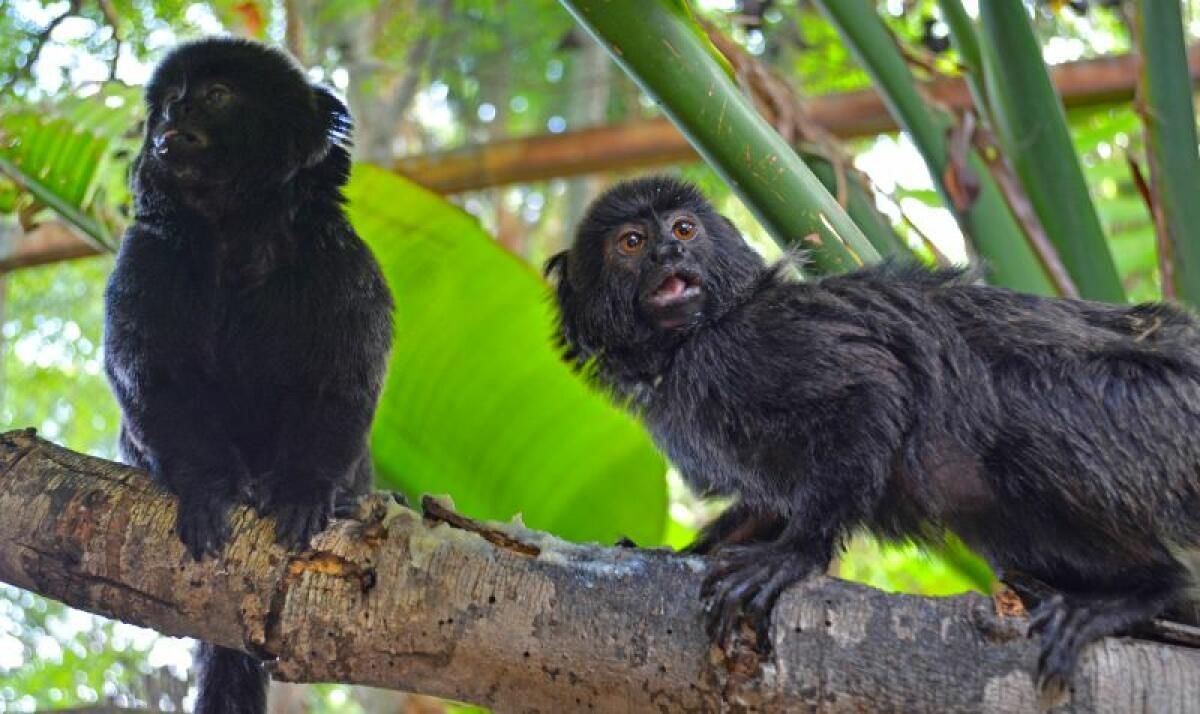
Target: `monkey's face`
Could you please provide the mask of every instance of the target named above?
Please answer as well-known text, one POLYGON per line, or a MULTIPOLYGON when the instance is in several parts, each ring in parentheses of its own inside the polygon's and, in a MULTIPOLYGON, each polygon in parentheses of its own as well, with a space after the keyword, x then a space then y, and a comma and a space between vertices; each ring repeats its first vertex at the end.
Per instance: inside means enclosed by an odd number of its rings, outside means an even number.
POLYGON ((157 162, 182 183, 229 180, 237 170, 236 151, 242 143, 239 133, 231 130, 232 119, 247 103, 244 93, 234 87, 228 78, 214 77, 196 80, 182 75, 161 90, 161 94, 152 101, 146 141, 147 160, 157 162))
POLYGON ((558 299, 563 337, 582 353, 589 354, 675 339, 721 315, 763 269, 763 263, 728 220, 718 214, 693 186, 661 175, 620 184, 593 202, 581 224, 573 248, 551 259, 546 272, 558 272, 558 299))
POLYGON ((683 329, 700 321, 705 309, 705 285, 702 270, 705 256, 713 247, 707 244, 712 241, 699 217, 686 206, 680 206, 661 215, 653 214, 621 224, 609 232, 611 237, 605 242, 605 268, 617 282, 636 285, 633 307, 641 318, 654 328, 667 331, 683 329))
POLYGON ((185 194, 215 187, 242 188, 247 194, 242 200, 261 198, 261 189, 284 183, 305 168, 315 165, 348 138, 349 119, 344 106, 323 88, 310 85, 301 69, 286 54, 253 42, 224 38, 212 38, 182 45, 171 52, 156 69, 146 89, 147 123, 139 170, 150 171, 156 184, 186 189, 185 194))

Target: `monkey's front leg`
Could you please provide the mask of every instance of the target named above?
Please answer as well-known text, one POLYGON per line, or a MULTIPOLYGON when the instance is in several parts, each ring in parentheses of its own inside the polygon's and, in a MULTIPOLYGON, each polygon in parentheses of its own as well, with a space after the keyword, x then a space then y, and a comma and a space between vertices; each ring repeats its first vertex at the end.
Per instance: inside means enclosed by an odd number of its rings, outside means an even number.
MULTIPOLYGON (((781 512, 782 527, 774 539, 726 547, 718 553, 702 588, 702 596, 707 600, 708 632, 714 642, 727 649, 743 620, 756 634, 756 646, 761 650, 768 648, 771 613, 779 596, 790 585, 827 569, 839 540, 849 529, 865 520, 865 513, 874 507, 884 487, 891 450, 883 447, 865 455, 861 449, 831 447, 827 449, 804 449, 801 454, 822 454, 823 458, 807 460, 796 458, 797 472, 805 475, 793 483, 791 497, 781 497, 775 505, 781 512)), ((853 440, 857 435, 847 431, 845 436, 853 440)))
POLYGON ((711 640, 724 648, 732 643, 740 622, 744 620, 755 632, 757 649, 767 649, 771 614, 779 595, 789 586, 827 568, 833 555, 834 539, 830 530, 814 528, 803 519, 791 518, 774 540, 726 547, 717 556, 717 561, 706 576, 701 594, 707 601, 707 630, 711 640))
POLYGON ((229 536, 228 510, 237 500, 237 484, 245 482, 247 471, 241 456, 222 427, 216 407, 209 401, 216 390, 192 374, 194 387, 181 381, 161 380, 143 385, 134 393, 123 385, 118 385, 117 394, 125 408, 122 442, 126 459, 148 469, 152 476, 178 497, 176 529, 178 535, 194 559, 199 560, 206 554, 217 554, 229 536))
POLYGON ((256 506, 262 515, 276 518, 276 541, 290 549, 306 546, 312 537, 324 529, 333 515, 338 488, 350 485, 361 459, 366 457, 366 438, 373 410, 373 401, 352 389, 327 388, 319 394, 294 397, 285 411, 282 438, 272 469, 256 486, 256 506))

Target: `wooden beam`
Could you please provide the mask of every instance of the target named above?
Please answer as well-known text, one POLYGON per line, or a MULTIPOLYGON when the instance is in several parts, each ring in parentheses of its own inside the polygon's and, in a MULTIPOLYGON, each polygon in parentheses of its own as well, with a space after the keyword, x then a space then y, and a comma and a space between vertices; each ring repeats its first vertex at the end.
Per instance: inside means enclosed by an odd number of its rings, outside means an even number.
POLYGON ((583 129, 569 132, 501 140, 446 152, 402 157, 393 166, 397 172, 439 193, 451 194, 509 184, 608 171, 618 171, 695 160, 695 152, 667 119, 657 119, 583 129))
MULTIPOLYGON (((445 152, 402 157, 392 166, 396 171, 436 191, 451 194, 509 184, 573 176, 604 171, 617 171, 697 160, 697 154, 666 118, 552 134, 496 141, 445 152)), ((1068 108, 1104 105, 1132 99, 1137 85, 1138 57, 1128 54, 1064 64, 1051 68, 1051 77, 1068 108)), ((811 119, 833 134, 846 140, 898 129, 881 97, 872 88, 859 91, 814 97, 806 100, 804 106, 811 119)), ((971 106, 970 92, 961 78, 926 83, 922 90, 933 100, 960 111, 971 106)), ((1188 55, 1193 78, 1200 77, 1200 47, 1192 47, 1188 55)))
POLYGON ((99 253, 93 244, 86 241, 71 227, 60 221, 52 220, 40 224, 28 232, 22 232, 18 227, 10 233, 0 253, 0 275, 19 269, 32 267, 72 259, 95 255, 99 253))
MULTIPOLYGON (((401 157, 392 165, 395 171, 439 193, 451 194, 511 184, 611 171, 623 171, 697 160, 694 150, 667 119, 657 119, 551 134, 501 140, 444 152, 401 157)), ((1050 70, 1052 78, 1067 108, 1098 106, 1132 100, 1137 86, 1138 57, 1128 54, 1057 65, 1050 70)), ((841 139, 864 137, 897 129, 882 99, 872 88, 860 91, 814 97, 805 101, 805 109, 814 122, 841 139)), ((19 238, 0 257, 0 275, 16 269, 96 254, 96 250, 59 222, 50 222, 19 238)), ((922 89, 931 100, 959 110, 971 107, 970 93, 962 79, 928 82, 922 89)), ((1200 45, 1189 49, 1189 64, 1194 81, 1200 77, 1200 45)))

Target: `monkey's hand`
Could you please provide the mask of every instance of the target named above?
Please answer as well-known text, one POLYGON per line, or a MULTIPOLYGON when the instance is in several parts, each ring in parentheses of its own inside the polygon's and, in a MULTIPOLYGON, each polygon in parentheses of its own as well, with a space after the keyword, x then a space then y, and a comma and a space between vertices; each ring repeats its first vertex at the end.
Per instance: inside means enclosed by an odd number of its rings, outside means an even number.
POLYGON ((194 559, 199 561, 206 555, 216 555, 224 545, 230 534, 227 511, 232 504, 232 499, 196 490, 187 490, 179 494, 176 524, 176 533, 194 559))
POLYGON ((329 522, 333 505, 321 503, 310 504, 300 503, 280 504, 273 512, 276 522, 276 541, 290 550, 306 547, 314 536, 325 529, 329 522))
POLYGON ((695 540, 682 551, 690 555, 709 555, 724 547, 771 539, 777 536, 782 528, 784 522, 777 515, 762 513, 749 508, 744 504, 738 503, 729 507, 711 522, 704 526, 695 540))
POLYGON ((826 567, 830 554, 804 548, 791 540, 782 539, 776 541, 727 547, 718 554, 703 583, 701 595, 706 601, 707 631, 712 642, 727 650, 733 643, 743 621, 754 631, 756 649, 764 651, 768 648, 771 613, 780 594, 789 586, 826 567))
POLYGON ((254 494, 255 498, 254 505, 261 515, 274 518, 276 522, 275 538, 279 544, 290 550, 306 547, 313 537, 327 526, 334 510, 334 496, 332 487, 322 487, 301 476, 284 482, 274 474, 268 474, 265 481, 257 485, 254 494))

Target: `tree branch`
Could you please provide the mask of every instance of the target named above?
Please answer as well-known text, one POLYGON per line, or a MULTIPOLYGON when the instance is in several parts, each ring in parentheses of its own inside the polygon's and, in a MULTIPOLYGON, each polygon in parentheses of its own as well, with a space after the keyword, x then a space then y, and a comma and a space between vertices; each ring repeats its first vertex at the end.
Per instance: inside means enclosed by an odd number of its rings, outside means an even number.
MULTIPOLYGON (((697 160, 696 153, 667 119, 663 118, 567 132, 499 140, 453 150, 400 157, 391 165, 395 170, 440 193, 455 193, 495 186, 606 171, 615 171, 697 160)), ((1060 64, 1049 71, 1066 108, 1100 106, 1131 100, 1135 90, 1138 68, 1136 56, 1128 54, 1060 64)), ((803 100, 805 120, 840 139, 857 138, 896 130, 896 124, 879 94, 872 88, 862 90, 809 97, 803 100)), ((922 85, 922 93, 938 103, 954 110, 970 109, 974 104, 967 84, 960 78, 930 81, 922 85)), ((1192 46, 1187 54, 1193 79, 1200 78, 1200 46, 1192 46)))
MULTIPOLYGON (((820 577, 788 591, 780 601, 771 633, 773 653, 763 659, 747 651, 727 659, 707 646, 698 594, 704 561, 663 552, 573 545, 521 527, 477 523, 435 507, 426 519, 374 496, 361 521, 337 521, 303 554, 287 553, 272 542, 270 525, 243 508, 233 517, 234 536, 220 558, 193 563, 172 532, 175 503, 136 470, 59 448, 25 431, 0 437, 0 579, 87 610, 177 635, 196 636, 272 659, 275 677, 293 681, 339 681, 418 691, 514 711, 715 711, 1031 711, 1036 705, 1030 674, 1036 647, 1023 637, 1024 620, 998 616, 990 600, 979 595, 936 599, 886 594, 861 586, 820 577)), ((1181 711, 1200 699, 1200 651, 1112 637, 1088 649, 1075 680, 1074 710, 1181 711)))
POLYGON ((107 82, 115 82, 122 48, 122 36, 120 30, 120 18, 111 0, 99 0, 98 4, 105 20, 111 28, 113 33, 114 49, 111 61, 109 62, 107 82))
MULTIPOLYGON (((669 121, 661 118, 552 134, 499 140, 455 150, 400 157, 391 164, 392 169, 439 193, 452 194, 518 183, 624 170, 697 160, 694 150, 669 121)), ((1051 73, 1067 107, 1094 106, 1129 100, 1133 95, 1137 71, 1136 56, 1124 55, 1073 62, 1052 68, 1051 73)), ((804 108, 813 125, 825 127, 834 137, 849 138, 895 130, 895 125, 877 92, 871 89, 805 99, 804 108)), ((99 253, 76 234, 70 246, 31 238, 11 255, 0 255, 0 273, 99 253)), ((968 108, 972 101, 966 84, 960 79, 932 82, 923 90, 940 103, 956 109, 968 108)), ((1189 48, 1189 64, 1194 78, 1200 77, 1200 45, 1189 48)), ((371 64, 364 59, 361 72, 373 71, 371 64)), ((347 42, 356 51, 363 51, 361 42, 347 42)), ((358 142, 360 151, 372 141, 368 139, 358 142)), ((377 146, 390 145, 390 138, 377 146)))
POLYGON ((26 232, 16 227, 6 232, 0 226, 0 276, 15 270, 100 254, 99 250, 83 238, 76 229, 59 220, 47 220, 26 232))

